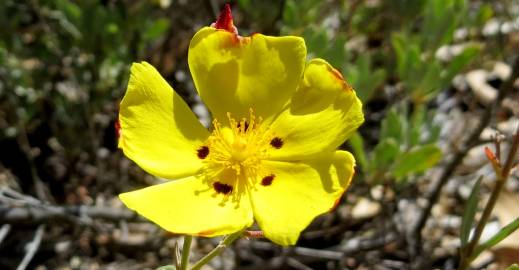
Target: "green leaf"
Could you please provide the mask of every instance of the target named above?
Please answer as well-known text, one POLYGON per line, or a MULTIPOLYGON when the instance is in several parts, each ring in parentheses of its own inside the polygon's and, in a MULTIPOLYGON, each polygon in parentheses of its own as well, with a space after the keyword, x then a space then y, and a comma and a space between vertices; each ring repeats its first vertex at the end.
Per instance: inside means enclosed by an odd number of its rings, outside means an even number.
POLYGON ((519 228, 519 218, 516 218, 515 220, 503 228, 497 233, 488 240, 482 244, 477 247, 474 252, 472 257, 475 258, 482 252, 494 246, 503 240, 519 228))
POLYGON ((444 85, 450 84, 452 79, 459 73, 480 53, 481 49, 479 45, 474 45, 464 48, 463 52, 453 58, 447 67, 445 72, 444 79, 444 85))
POLYGON ((150 24, 147 31, 146 31, 144 36, 146 40, 153 40, 159 37, 168 30, 170 25, 170 21, 169 20, 165 18, 161 18, 156 20, 150 24))
POLYGON ((166 266, 161 266, 155 269, 158 270, 176 270, 175 266, 171 265, 164 265, 166 266))
POLYGON ((352 85, 354 89, 358 89, 357 95, 363 103, 369 100, 373 95, 376 89, 382 85, 386 78, 386 73, 384 69, 380 69, 372 70, 372 62, 370 54, 361 54, 352 66, 351 63, 346 63, 343 69, 345 73, 345 76, 348 82, 352 85))
POLYGON ((415 105, 411 118, 411 124, 409 128, 409 132, 408 139, 409 146, 413 146, 417 145, 420 141, 422 134, 423 124, 425 120, 426 114, 425 106, 422 104, 415 104, 415 105))
POLYGON ((519 265, 517 264, 513 264, 509 266, 506 270, 519 270, 519 265))
POLYGON ((249 9, 251 5, 251 1, 249 0, 238 0, 238 3, 241 8, 245 10, 249 10, 249 9))
POLYGON ((476 27, 480 27, 484 25, 487 21, 491 19, 494 13, 491 3, 482 3, 482 4, 479 8, 479 10, 477 14, 475 23, 476 27))
POLYGON ((479 199, 480 185, 482 180, 482 176, 480 176, 473 187, 471 193, 465 206, 465 210, 463 214, 461 227, 460 228, 460 232, 461 248, 465 247, 468 241, 470 231, 474 223, 474 220, 478 204, 479 199))
POLYGON ((407 50, 406 50, 404 37, 401 35, 396 34, 391 36, 391 40, 393 48, 395 51, 397 67, 397 73, 400 77, 404 77, 407 72, 407 61, 408 63, 407 54, 407 50))
POLYGON ((434 59, 430 59, 425 67, 424 73, 422 74, 418 89, 420 92, 415 94, 421 102, 429 100, 436 97, 437 93, 441 90, 440 80, 437 79, 440 78, 441 68, 438 62, 434 59))
POLYGON ((374 150, 374 155, 373 161, 375 165, 375 168, 380 169, 385 169, 389 167, 394 161, 400 152, 399 145, 394 138, 386 138, 377 145, 374 150))
POLYGON ((430 144, 419 147, 417 147, 403 154, 395 165, 393 169, 393 174, 398 178, 405 176, 411 173, 417 173, 422 172, 430 168, 436 164, 440 160, 442 155, 441 151, 435 144, 430 144))
POLYGON ((366 155, 364 148, 364 143, 363 139, 359 133, 355 132, 350 138, 349 140, 350 146, 351 146, 357 160, 364 171, 368 171, 369 170, 366 155))
POLYGON ((388 111, 381 125, 381 133, 380 140, 382 141, 389 138, 393 138, 397 142, 402 142, 403 138, 403 128, 404 122, 403 124, 399 114, 394 108, 388 111))

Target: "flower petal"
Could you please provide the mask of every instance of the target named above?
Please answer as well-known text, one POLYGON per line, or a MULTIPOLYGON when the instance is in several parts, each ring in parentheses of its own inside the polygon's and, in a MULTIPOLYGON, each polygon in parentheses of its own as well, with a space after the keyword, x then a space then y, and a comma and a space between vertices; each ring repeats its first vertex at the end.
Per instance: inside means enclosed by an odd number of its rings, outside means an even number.
POLYGON ((306 228, 315 217, 332 209, 348 186, 353 176, 355 160, 350 153, 343 151, 336 151, 311 160, 296 163, 273 161, 264 161, 266 176, 258 180, 255 188, 251 190, 251 196, 254 214, 256 220, 268 239, 280 245, 295 245, 301 231, 306 228))
POLYGON ((196 33, 191 41, 188 56, 189 66, 197 89, 202 99, 216 118, 220 120, 226 119, 229 111, 236 120, 249 116, 249 109, 253 109, 256 116, 260 116, 266 121, 280 112, 283 107, 295 91, 303 72, 306 54, 306 47, 302 38, 290 36, 282 37, 273 37, 255 34, 250 37, 242 37, 228 31, 206 27, 196 33))
POLYGON ((323 60, 319 59, 313 59, 308 63, 304 74, 304 78, 287 109, 282 112, 274 121, 270 127, 275 137, 283 142, 282 147, 274 147, 269 154, 271 160, 288 160, 303 159, 319 153, 333 151, 351 135, 363 122, 362 104, 351 87, 345 82, 340 73, 323 60))
POLYGON ((196 235, 209 237, 233 233, 251 225, 253 220, 250 201, 245 191, 238 203, 225 199, 229 195, 219 194, 200 178, 190 177, 175 181, 170 181, 138 190, 121 194, 118 196, 127 207, 136 211, 141 215, 168 231, 181 234, 196 235))
POLYGON ((203 143, 209 135, 208 131, 203 127, 180 96, 174 91, 153 66, 147 63, 134 63, 131 68, 131 75, 126 93, 120 105, 119 119, 121 128, 120 133, 119 144, 126 156, 133 160, 142 168, 153 175, 169 179, 182 177, 195 174, 202 167, 202 160, 197 157, 197 150, 203 143))

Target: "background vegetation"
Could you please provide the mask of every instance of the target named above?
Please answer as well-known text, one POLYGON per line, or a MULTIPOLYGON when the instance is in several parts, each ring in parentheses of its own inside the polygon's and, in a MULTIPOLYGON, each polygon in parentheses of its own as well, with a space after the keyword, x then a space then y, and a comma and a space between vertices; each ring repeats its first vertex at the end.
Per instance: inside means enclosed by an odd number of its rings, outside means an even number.
MULTIPOLYGON (((297 247, 283 249, 263 240, 241 240, 208 267, 225 269, 455 269, 463 258, 471 257, 469 233, 481 217, 488 194, 497 194, 481 243, 485 243, 472 267, 502 269, 519 260, 519 236, 512 234, 519 225, 519 180, 514 168, 513 139, 519 124, 519 95, 517 90, 519 39, 519 5, 516 1, 454 0, 326 0, 289 0, 277 1, 231 0, 236 25, 242 35, 258 32, 273 35, 296 35, 305 37, 310 57, 324 57, 340 70, 365 104, 366 123, 343 147, 352 151, 358 160, 357 174, 352 187, 336 210, 317 219, 303 234, 297 247), (491 147, 494 158, 483 150, 485 146, 491 147), (507 159, 512 166, 505 176, 507 159)), ((125 91, 131 62, 143 60, 151 62, 186 100, 205 124, 209 122, 208 112, 196 96, 187 65, 187 50, 190 39, 197 29, 214 21, 224 1, 148 0, 128 1, 0 0, 0 269, 151 269, 171 262, 174 246, 180 239, 139 218, 124 208, 116 197, 117 193, 152 184, 154 180, 116 150, 115 122, 120 99, 125 91)), ((218 243, 216 239, 197 239, 194 248, 195 256, 204 254, 218 243)))

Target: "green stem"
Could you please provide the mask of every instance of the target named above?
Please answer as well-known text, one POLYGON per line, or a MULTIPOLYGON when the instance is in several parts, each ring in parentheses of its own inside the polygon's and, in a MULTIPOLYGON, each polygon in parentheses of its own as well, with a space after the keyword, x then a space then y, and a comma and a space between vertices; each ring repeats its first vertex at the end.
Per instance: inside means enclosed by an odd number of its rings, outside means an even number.
POLYGON ((190 235, 185 235, 184 237, 184 241, 182 250, 181 259, 180 270, 188 270, 189 260, 190 249, 193 237, 190 235))
POLYGON ((238 232, 231 234, 227 236, 209 253, 197 262, 191 269, 192 270, 198 270, 216 256, 220 254, 223 250, 243 235, 243 231, 238 231, 238 232))

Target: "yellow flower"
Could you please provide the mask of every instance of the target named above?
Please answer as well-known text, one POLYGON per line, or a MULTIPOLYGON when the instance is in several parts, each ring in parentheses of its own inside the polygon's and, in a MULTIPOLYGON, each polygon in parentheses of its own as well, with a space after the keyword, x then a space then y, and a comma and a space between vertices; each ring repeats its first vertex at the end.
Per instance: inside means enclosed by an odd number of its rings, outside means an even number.
POLYGON ((120 131, 119 146, 127 156, 152 175, 167 179, 178 179, 119 195, 125 205, 167 230, 176 233, 212 237, 231 233, 250 227, 255 220, 268 239, 283 246, 295 244, 301 231, 317 216, 332 209, 348 186, 354 173, 355 160, 349 152, 336 150, 363 122, 362 106, 354 91, 343 79, 339 72, 322 59, 313 59, 306 63, 306 50, 303 38, 290 36, 274 37, 257 34, 247 37, 240 37, 233 26, 230 10, 226 9, 214 25, 200 29, 194 36, 189 46, 188 63, 198 93, 212 113, 214 119, 212 131, 208 131, 200 123, 187 105, 152 66, 145 62, 133 64, 127 91, 120 105, 120 131))

